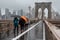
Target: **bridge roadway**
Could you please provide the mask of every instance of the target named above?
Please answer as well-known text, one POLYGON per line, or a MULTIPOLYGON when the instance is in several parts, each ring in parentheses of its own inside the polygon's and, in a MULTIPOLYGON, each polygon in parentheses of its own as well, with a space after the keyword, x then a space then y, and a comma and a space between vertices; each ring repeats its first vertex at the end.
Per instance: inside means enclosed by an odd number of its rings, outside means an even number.
MULTIPOLYGON (((42 21, 41 21, 39 25, 38 24, 35 30, 36 33, 34 37, 34 35, 34 31, 30 31, 29 35, 27 36, 31 36, 27 39, 32 40, 34 39, 32 38, 35 38, 37 40, 43 40, 43 32, 42 21)), ((14 36, 13 30, 11 30, 8 37, 5 35, 4 38, 0 39, 3 40, 10 40, 15 37, 14 36)), ((34 25, 35 24, 31 24, 31 25, 28 26, 30 27, 34 25)), ((20 32, 19 33, 20 35, 20 32)))

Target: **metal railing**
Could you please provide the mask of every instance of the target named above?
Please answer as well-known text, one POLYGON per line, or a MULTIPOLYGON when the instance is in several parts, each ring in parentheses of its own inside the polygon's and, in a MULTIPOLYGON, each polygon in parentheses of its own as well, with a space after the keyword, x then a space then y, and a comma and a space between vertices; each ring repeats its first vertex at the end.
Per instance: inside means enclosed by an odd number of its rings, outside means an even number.
POLYGON ((45 29, 46 35, 46 40, 60 40, 60 34, 59 36, 60 32, 60 29, 57 30, 57 27, 46 20, 44 20, 45 24, 46 29, 45 27, 46 31, 45 29))
POLYGON ((46 37, 45 32, 45 23, 43 26, 43 40, 46 40, 46 38, 45 35, 46 37))

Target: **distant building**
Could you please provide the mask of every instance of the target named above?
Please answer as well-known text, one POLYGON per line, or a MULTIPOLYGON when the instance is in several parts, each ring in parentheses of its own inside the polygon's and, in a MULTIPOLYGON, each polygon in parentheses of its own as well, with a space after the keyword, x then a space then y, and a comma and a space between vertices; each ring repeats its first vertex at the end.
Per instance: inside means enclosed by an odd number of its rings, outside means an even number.
POLYGON ((31 7, 30 5, 28 8, 29 10, 29 14, 28 12, 29 18, 32 18, 32 14, 31 7))
POLYGON ((55 19, 56 13, 53 9, 51 13, 52 13, 52 19, 55 19))
POLYGON ((54 18, 57 19, 59 19, 60 21, 60 14, 57 12, 55 12, 56 14, 54 18))
POLYGON ((52 13, 52 19, 60 19, 60 14, 57 12, 53 10, 52 13))
POLYGON ((9 20, 13 19, 11 17, 11 12, 9 12, 8 15, 8 20, 9 20))
POLYGON ((2 15, 2 20, 6 19, 6 16, 4 15, 2 15))
POLYGON ((21 9, 21 16, 23 16, 23 9, 21 9))
POLYGON ((0 10, 0 17, 1 15, 1 8, 0 10))
POLYGON ((17 13, 17 15, 21 16, 21 10, 18 10, 17 13))
POLYGON ((58 12, 54 12, 57 14, 54 16, 60 16, 60 14, 58 12))
POLYGON ((0 11, 0 20, 2 15, 1 14, 1 8, 0 11))
POLYGON ((16 15, 16 10, 13 10, 13 15, 16 15))
POLYGON ((7 8, 5 8, 5 17, 6 15, 5 19, 8 19, 9 15, 9 9, 7 8))
POLYGON ((2 16, 2 19, 12 20, 13 18, 10 16, 12 15, 16 15, 16 11, 13 12, 13 14, 11 14, 10 10, 7 8, 5 8, 5 15, 2 16))
POLYGON ((27 18, 30 18, 28 19, 32 18, 32 15, 30 13, 28 13, 26 14, 27 18))
POLYGON ((32 16, 34 19, 35 15, 35 10, 36 9, 32 8, 32 16))
POLYGON ((36 9, 32 8, 32 18, 36 17, 35 16, 35 10, 36 9))

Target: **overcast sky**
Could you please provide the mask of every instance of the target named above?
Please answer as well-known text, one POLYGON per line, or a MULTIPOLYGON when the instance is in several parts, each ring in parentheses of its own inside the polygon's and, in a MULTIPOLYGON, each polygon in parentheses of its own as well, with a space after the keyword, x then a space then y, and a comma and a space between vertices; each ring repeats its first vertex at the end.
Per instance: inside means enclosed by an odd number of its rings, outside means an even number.
POLYGON ((4 8, 17 9, 24 9, 26 12, 28 8, 28 6, 32 6, 32 9, 34 7, 34 3, 38 1, 39 2, 48 1, 52 2, 52 5, 53 9, 59 12, 60 12, 60 0, 0 0, 0 8, 4 8))

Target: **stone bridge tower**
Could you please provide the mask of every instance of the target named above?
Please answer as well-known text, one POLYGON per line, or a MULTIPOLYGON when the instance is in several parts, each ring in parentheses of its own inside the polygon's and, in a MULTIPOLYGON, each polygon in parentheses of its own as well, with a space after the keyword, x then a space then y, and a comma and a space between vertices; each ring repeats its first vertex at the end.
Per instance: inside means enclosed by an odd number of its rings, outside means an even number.
POLYGON ((42 19, 44 16, 44 9, 47 8, 48 10, 48 18, 50 19, 52 15, 51 12, 51 2, 39 2, 41 3, 36 2, 35 5, 35 18, 38 18, 38 9, 41 8, 42 10, 42 19))

